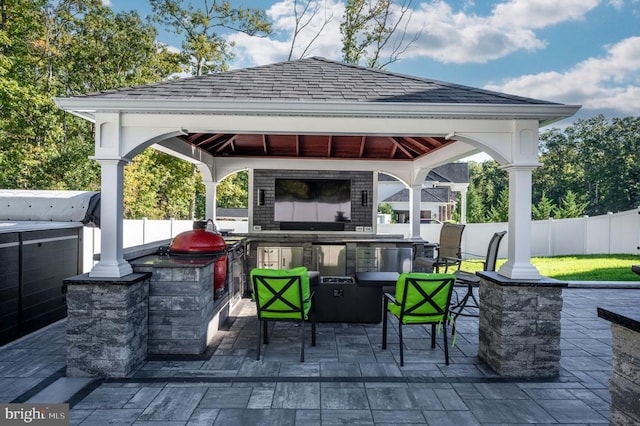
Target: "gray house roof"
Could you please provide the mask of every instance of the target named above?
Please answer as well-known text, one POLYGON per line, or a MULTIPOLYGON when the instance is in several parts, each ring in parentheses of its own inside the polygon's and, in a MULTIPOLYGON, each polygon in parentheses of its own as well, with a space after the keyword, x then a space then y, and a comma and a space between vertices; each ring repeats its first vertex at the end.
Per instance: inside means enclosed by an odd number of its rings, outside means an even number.
MULTIPOLYGON (((469 183, 469 168, 468 163, 449 163, 435 168, 430 171, 424 181, 433 181, 443 183, 469 183)), ((378 175, 378 181, 394 182, 398 182, 398 180, 392 176, 382 173, 378 175)))
POLYGON ((559 105, 551 102, 516 96, 450 83, 362 67, 333 61, 318 57, 303 59, 200 76, 82 95, 73 98, 151 99, 193 100, 197 99, 218 100, 254 100, 360 102, 386 102, 464 104, 536 104, 559 105))
MULTIPOLYGON (((451 202, 456 200, 455 197, 450 189, 446 187, 434 188, 423 188, 421 192, 421 202, 446 203, 451 202)), ((405 188, 386 198, 383 202, 409 202, 409 189, 405 188)))

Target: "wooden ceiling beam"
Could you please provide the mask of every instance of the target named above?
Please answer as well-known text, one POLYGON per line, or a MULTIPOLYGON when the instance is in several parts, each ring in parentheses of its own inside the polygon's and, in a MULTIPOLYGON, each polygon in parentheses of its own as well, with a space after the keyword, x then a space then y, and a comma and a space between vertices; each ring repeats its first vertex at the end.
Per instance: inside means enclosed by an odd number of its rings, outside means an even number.
MULTIPOLYGON (((209 135, 203 140, 197 143, 196 144, 197 148, 207 144, 214 143, 220 139, 226 136, 225 134, 216 134, 212 135, 209 135)), ((201 136, 206 136, 206 134, 201 134, 201 136)))
POLYGON ((423 140, 431 144, 431 149, 435 149, 441 147, 443 144, 443 142, 436 138, 432 137, 424 137, 423 140))
MULTIPOLYGON (((412 154, 394 138, 390 138, 393 143, 394 146, 401 151, 408 157, 410 158, 414 158, 416 156, 412 154)), ((396 154, 396 150, 394 150, 394 154, 392 158, 394 158, 396 154)))
POLYGON ((215 150, 215 154, 217 154, 223 151, 226 147, 230 147, 231 152, 235 152, 235 146, 234 142, 238 135, 234 135, 216 149, 215 150))

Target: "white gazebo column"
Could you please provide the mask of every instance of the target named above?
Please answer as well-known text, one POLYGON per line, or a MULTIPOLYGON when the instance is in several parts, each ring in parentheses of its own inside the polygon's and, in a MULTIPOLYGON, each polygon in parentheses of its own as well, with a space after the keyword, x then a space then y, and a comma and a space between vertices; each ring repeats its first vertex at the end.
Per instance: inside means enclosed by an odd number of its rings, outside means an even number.
POLYGON ((507 238, 508 236, 508 261, 498 270, 498 274, 513 279, 537 280, 541 278, 539 272, 531 263, 531 224, 532 172, 537 166, 526 165, 522 166, 512 165, 505 167, 509 175, 509 220, 507 238))
POLYGON ((412 185, 409 192, 410 222, 411 229, 410 234, 410 238, 415 239, 421 238, 420 227, 421 227, 420 218, 421 200, 422 184, 418 185, 412 185))
POLYGON ((467 220, 467 188, 465 187, 460 190, 460 223, 465 224, 466 224, 467 220))
POLYGON ((89 274, 90 277, 113 278, 123 277, 133 272, 132 268, 123 256, 123 186, 124 166, 130 161, 125 158, 109 158, 93 157, 101 166, 101 208, 100 212, 101 246, 100 260, 92 269, 89 274))
POLYGON ((202 181, 205 186, 205 197, 206 201, 205 214, 205 220, 212 219, 215 224, 216 218, 216 198, 217 182, 209 181, 202 181))

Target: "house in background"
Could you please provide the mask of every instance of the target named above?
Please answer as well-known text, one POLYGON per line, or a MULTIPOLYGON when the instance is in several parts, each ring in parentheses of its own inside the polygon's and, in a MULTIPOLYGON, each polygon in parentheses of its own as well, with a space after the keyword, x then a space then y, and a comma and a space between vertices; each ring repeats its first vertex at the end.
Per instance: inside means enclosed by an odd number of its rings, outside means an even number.
MULTIPOLYGON (((442 222, 453 220, 453 216, 459 196, 461 201, 460 223, 466 223, 466 195, 469 184, 469 170, 468 163, 449 163, 431 170, 426 177, 421 189, 420 215, 421 223, 428 223, 438 221, 442 222)), ((382 173, 378 173, 378 205, 385 203, 390 204, 396 215, 396 223, 408 223, 410 206, 409 189, 406 185, 392 176, 382 173)))

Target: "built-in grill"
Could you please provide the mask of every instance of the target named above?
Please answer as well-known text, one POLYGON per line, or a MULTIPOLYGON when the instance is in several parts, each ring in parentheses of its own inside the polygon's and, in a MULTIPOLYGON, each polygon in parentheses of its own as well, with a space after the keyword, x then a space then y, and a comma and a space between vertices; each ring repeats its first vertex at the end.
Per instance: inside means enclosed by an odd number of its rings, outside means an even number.
POLYGON ((322 276, 320 280, 321 284, 346 283, 355 283, 355 281, 353 277, 347 276, 322 276))

